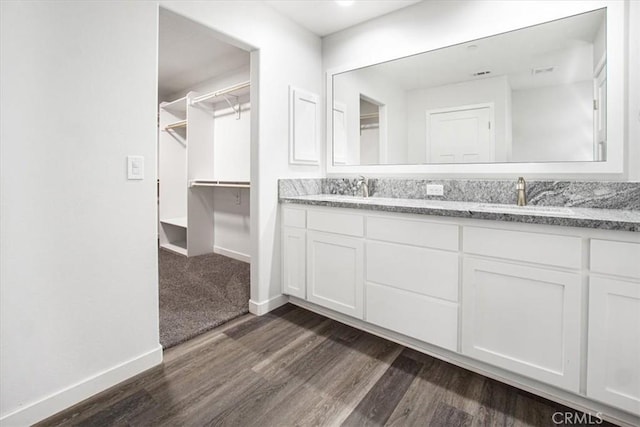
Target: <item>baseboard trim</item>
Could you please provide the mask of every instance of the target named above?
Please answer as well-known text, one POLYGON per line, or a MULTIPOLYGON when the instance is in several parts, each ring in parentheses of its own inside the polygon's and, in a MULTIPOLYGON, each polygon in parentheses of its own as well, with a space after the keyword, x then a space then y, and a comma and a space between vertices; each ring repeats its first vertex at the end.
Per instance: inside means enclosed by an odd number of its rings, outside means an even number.
POLYGON ((251 257, 249 255, 228 249, 223 248, 218 246, 214 246, 213 249, 214 253, 218 254, 241 261, 245 262, 250 263, 251 257))
POLYGON ((162 348, 159 344, 155 349, 86 379, 40 400, 20 408, 1 417, 0 426, 17 426, 30 425, 43 420, 92 396, 153 367, 160 364, 163 356, 162 348))
POLYGON ((260 316, 265 314, 289 302, 289 297, 285 295, 280 295, 262 302, 256 302, 252 300, 249 301, 249 309, 250 313, 260 316))

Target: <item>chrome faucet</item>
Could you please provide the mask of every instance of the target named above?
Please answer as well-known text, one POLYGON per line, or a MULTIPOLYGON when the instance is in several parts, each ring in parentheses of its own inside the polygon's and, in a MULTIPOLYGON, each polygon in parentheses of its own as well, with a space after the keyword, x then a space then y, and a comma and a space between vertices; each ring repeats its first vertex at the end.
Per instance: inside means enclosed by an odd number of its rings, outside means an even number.
POLYGON ((516 187, 517 189, 517 205, 520 206, 524 206, 527 204, 526 195, 526 185, 525 181, 523 177, 519 177, 517 181, 516 187))
POLYGON ((368 179, 363 176, 359 176, 357 181, 357 185, 362 191, 362 196, 365 198, 369 197, 369 186, 368 179))

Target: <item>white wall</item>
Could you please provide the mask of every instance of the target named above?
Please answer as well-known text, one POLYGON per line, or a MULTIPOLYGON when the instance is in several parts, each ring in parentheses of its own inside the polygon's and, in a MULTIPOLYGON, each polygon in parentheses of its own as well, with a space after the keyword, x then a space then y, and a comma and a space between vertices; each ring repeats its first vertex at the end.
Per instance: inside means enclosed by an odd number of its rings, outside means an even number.
POLYGON ((157 6, 150 2, 1 2, 1 120, 0 305, 0 419, 2 425, 28 425, 160 362, 162 356, 158 332, 158 283, 156 241, 156 96, 157 6), (146 161, 145 180, 126 181, 126 155, 143 155, 146 161))
POLYGON ((512 91, 513 142, 512 149, 513 161, 517 162, 556 161, 560 160, 571 161, 592 161, 594 155, 593 138, 593 112, 591 108, 593 96, 593 84, 590 80, 569 85, 561 85, 512 91))
POLYGON ((509 157, 511 138, 511 128, 506 126, 511 122, 506 117, 511 114, 507 107, 511 90, 506 75, 454 84, 415 90, 407 92, 407 120, 406 124, 408 131, 409 163, 426 163, 426 110, 487 103, 493 103, 494 108, 495 156, 495 161, 508 161, 509 157))
POLYGON ((222 188, 216 188, 212 191, 213 195, 214 217, 214 248, 215 252, 238 259, 248 262, 251 255, 250 226, 250 190, 246 189, 222 188))
MULTIPOLYGON (((1 424, 22 425, 35 422, 159 362, 156 231, 156 120, 157 2, 2 2, 1 73, 1 152, 2 156, 1 247, 1 424), (125 181, 125 157, 128 153, 146 156, 146 180, 125 181)), ((251 243, 251 310, 261 312, 281 302, 277 181, 278 177, 320 177, 319 167, 288 166, 288 88, 290 84, 321 94, 321 40, 281 16, 263 3, 223 1, 209 2, 161 2, 168 8, 216 29, 259 50, 252 53, 252 108, 252 136, 251 243)))
MULTIPOLYGON (((627 31, 620 21, 635 22, 629 17, 638 16, 638 2, 619 2, 614 0, 570 1, 553 1, 541 7, 539 1, 464 1, 435 0, 422 2, 328 36, 323 39, 323 69, 343 71, 460 43, 560 18, 606 6, 620 24, 615 27, 627 31), (625 7, 629 9, 629 15, 624 11, 625 7)), ((537 164, 518 166, 519 170, 531 177, 542 178, 561 178, 627 180, 640 179, 640 139, 631 135, 638 135, 638 105, 634 100, 630 86, 640 73, 640 68, 636 62, 624 60, 623 68, 620 60, 616 60, 610 74, 617 77, 610 81, 609 90, 619 96, 629 96, 627 102, 616 102, 615 110, 609 109, 610 118, 617 122, 615 129, 609 128, 615 140, 620 141, 626 154, 624 173, 610 172, 604 164, 575 164, 569 168, 566 164, 547 164, 543 170, 537 164), (593 174, 601 170, 604 174, 593 174)), ((351 173, 382 173, 421 174, 435 172, 444 177, 504 177, 506 173, 513 175, 513 167, 507 164, 492 165, 490 170, 481 165, 432 165, 428 167, 378 168, 340 169, 351 173)), ((637 52, 640 38, 624 34, 628 47, 618 41, 611 43, 617 59, 628 51, 637 52)), ((621 37, 620 32, 608 28, 615 37, 621 37)), ((628 25, 632 34, 639 31, 632 25, 628 25)))

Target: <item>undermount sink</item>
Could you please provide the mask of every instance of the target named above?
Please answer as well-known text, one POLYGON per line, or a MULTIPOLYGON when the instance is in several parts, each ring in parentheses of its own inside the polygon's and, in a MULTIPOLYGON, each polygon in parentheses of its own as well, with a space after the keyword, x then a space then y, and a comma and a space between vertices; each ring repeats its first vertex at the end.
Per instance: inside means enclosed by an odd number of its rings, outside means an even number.
POLYGON ((477 206, 483 210, 492 212, 513 214, 532 215, 563 216, 572 216, 576 214, 569 208, 565 207, 539 206, 517 206, 511 205, 489 204, 481 204, 477 206))

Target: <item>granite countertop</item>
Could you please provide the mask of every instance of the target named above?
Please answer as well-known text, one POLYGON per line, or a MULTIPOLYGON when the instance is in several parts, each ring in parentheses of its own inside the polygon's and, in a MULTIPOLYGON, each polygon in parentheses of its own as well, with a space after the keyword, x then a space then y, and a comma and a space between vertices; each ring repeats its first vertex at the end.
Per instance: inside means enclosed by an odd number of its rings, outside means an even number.
POLYGON ((640 232, 640 210, 605 209, 597 208, 541 206, 531 206, 519 207, 515 205, 482 203, 475 202, 373 197, 366 198, 353 196, 329 194, 308 195, 280 197, 280 203, 287 203, 357 209, 453 217, 541 224, 640 232))

